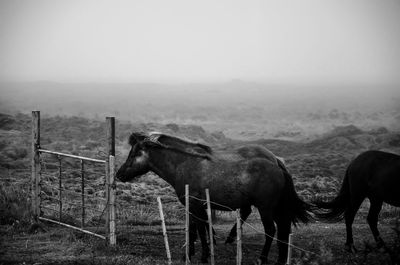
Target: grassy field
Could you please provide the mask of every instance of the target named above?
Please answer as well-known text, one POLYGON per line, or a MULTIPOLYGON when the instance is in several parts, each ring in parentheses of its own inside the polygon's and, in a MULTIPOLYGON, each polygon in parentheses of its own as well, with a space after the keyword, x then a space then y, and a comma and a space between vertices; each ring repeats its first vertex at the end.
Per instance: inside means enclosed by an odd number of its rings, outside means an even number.
MULTIPOLYGON (((104 241, 87 235, 57 226, 47 225, 44 232, 30 233, 20 230, 15 234, 16 227, 0 226, 1 240, 0 264, 136 264, 140 265, 161 264, 167 264, 161 227, 157 225, 135 226, 125 226, 118 229, 118 243, 116 248, 109 248, 104 245, 104 241)), ((344 224, 327 224, 315 223, 293 229, 293 244, 311 252, 307 253, 294 249, 292 264, 391 264, 389 255, 382 250, 375 249, 372 236, 366 223, 362 220, 358 220, 354 226, 355 243, 359 250, 358 254, 350 254, 344 251, 345 229, 344 224)), ((231 227, 231 223, 225 221, 214 226, 217 234, 216 259, 216 264, 235 264, 236 245, 224 245, 225 237, 231 227)), ((264 242, 264 236, 248 226, 244 226, 243 235, 243 246, 244 264, 251 264, 258 256, 264 242)), ((182 259, 184 252, 184 228, 181 224, 167 227, 172 256, 174 264, 183 264, 182 259)), ((390 247, 400 244, 394 230, 394 220, 380 224, 381 235, 390 247)), ((196 253, 191 264, 198 264, 200 257, 200 249, 199 242, 196 242, 196 253)), ((275 241, 270 252, 270 260, 274 261, 278 255, 275 241)), ((250 223, 258 230, 262 231, 262 225, 254 218, 250 223)))
MULTIPOLYGON (((168 184, 152 173, 146 175, 130 183, 117 183, 117 217, 118 243, 116 248, 107 248, 102 240, 53 225, 43 223, 44 231, 38 230, 30 231, 30 203, 29 198, 30 166, 30 116, 20 114, 15 116, 1 115, 0 132, 0 264, 167 264, 156 201, 157 195, 162 197, 174 262, 179 265, 183 254, 184 234, 183 228, 184 209, 177 201, 174 191, 168 184)), ((297 193, 307 201, 315 197, 332 198, 337 192, 349 161, 356 155, 365 150, 376 149, 400 153, 400 133, 382 128, 378 130, 364 131, 352 125, 338 127, 314 140, 301 142, 278 139, 264 139, 249 141, 232 140, 221 134, 210 133, 198 126, 170 124, 140 124, 118 123, 116 136, 117 164, 121 164, 129 149, 125 141, 131 131, 160 131, 209 144, 213 147, 232 147, 248 143, 257 144, 264 146, 283 158, 293 177, 297 193)), ((314 254, 308 254, 295 250, 293 264, 390 264, 388 254, 381 250, 376 250, 371 234, 365 220, 368 208, 368 200, 360 209, 354 228, 355 243, 360 251, 355 256, 344 252, 345 230, 343 223, 331 224, 314 223, 294 229, 294 244, 314 254)), ((42 146, 48 149, 102 159, 105 124, 98 121, 75 117, 47 117, 42 120, 42 146)), ((104 206, 104 168, 87 167, 85 194, 89 198, 86 202, 91 210, 86 212, 86 225, 100 232, 104 226, 103 212, 104 206)), ((79 161, 63 160, 63 220, 71 224, 80 225, 80 196, 79 161)), ((42 206, 58 209, 57 201, 46 199, 51 196, 57 198, 58 173, 57 160, 49 157, 42 157, 42 206)), ((217 264, 235 264, 235 246, 225 246, 223 242, 233 223, 233 214, 218 213, 218 222, 215 227, 217 234, 217 264)), ((400 210, 385 205, 380 217, 380 228, 383 237, 393 251, 400 253, 399 236, 394 229, 400 210)), ((244 264, 251 264, 259 256, 265 236, 245 226, 243 239, 244 264)), ((252 214, 249 222, 259 230, 263 230, 257 214, 252 214)), ((277 252, 275 243, 270 254, 270 261, 276 260, 277 252)), ((59 218, 57 212, 43 211, 47 217, 59 218)), ((194 261, 194 265, 199 259, 198 251, 194 261)))

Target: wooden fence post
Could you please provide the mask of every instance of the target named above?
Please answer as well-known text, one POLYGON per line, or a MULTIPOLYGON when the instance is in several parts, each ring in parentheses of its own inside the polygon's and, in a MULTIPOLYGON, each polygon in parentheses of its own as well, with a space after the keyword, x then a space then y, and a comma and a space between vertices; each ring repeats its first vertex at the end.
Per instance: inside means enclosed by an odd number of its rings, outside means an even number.
POLYGON ((160 216, 162 228, 163 234, 166 250, 166 251, 168 262, 169 265, 173 263, 172 262, 170 250, 169 246, 167 233, 166 228, 165 220, 163 211, 162 206, 161 198, 159 197, 157 197, 157 201, 158 203, 160 216))
POLYGON ((106 204, 107 202, 106 209, 106 225, 105 223, 106 233, 108 237, 111 233, 110 228, 110 206, 109 208, 110 202, 110 167, 109 157, 112 156, 116 157, 115 156, 115 118, 113 117, 106 117, 106 137, 107 141, 106 146, 106 179, 105 183, 106 189, 106 204))
POLYGON ((85 193, 84 195, 85 188, 85 182, 84 165, 84 160, 82 160, 80 161, 81 167, 81 202, 82 206, 81 213, 81 228, 84 228, 85 222, 85 193))
POLYGON ((236 212, 236 216, 237 234, 237 265, 241 265, 242 263, 242 228, 240 214, 240 209, 237 209, 236 212))
POLYGON ((109 236, 110 232, 109 227, 109 219, 110 215, 109 210, 109 199, 110 181, 110 176, 109 167, 110 169, 109 163, 109 159, 108 157, 104 160, 106 161, 105 166, 105 195, 106 199, 105 212, 105 232, 107 240, 108 243, 109 241, 109 236))
POLYGON ((109 192, 109 226, 110 224, 109 232, 110 230, 109 237, 109 241, 111 246, 117 245, 116 244, 116 238, 115 219, 116 215, 115 208, 115 188, 116 188, 114 176, 115 176, 115 160, 114 156, 110 156, 109 159, 109 168, 110 166, 109 181, 110 185, 108 186, 110 187, 109 192))
POLYGON ((40 146, 40 111, 32 111, 32 147, 31 170, 31 193, 32 213, 34 222, 38 222, 38 218, 40 214, 40 185, 39 187, 40 179, 40 158, 38 150, 40 146))
POLYGON ((286 265, 290 265, 291 261, 292 251, 292 233, 289 234, 288 245, 288 253, 286 265))
POLYGON ((212 220, 211 205, 210 200, 209 189, 207 189, 205 190, 206 194, 207 208, 207 213, 209 225, 209 229, 210 245, 210 251, 211 265, 215 265, 214 247, 213 232, 212 220))
POLYGON ((190 264, 189 255, 189 186, 187 183, 185 186, 185 218, 186 216, 185 223, 185 243, 186 241, 185 250, 185 265, 186 265, 190 264))
POLYGON ((60 156, 59 155, 57 156, 59 169, 58 175, 59 179, 59 220, 61 223, 62 219, 62 161, 60 156))

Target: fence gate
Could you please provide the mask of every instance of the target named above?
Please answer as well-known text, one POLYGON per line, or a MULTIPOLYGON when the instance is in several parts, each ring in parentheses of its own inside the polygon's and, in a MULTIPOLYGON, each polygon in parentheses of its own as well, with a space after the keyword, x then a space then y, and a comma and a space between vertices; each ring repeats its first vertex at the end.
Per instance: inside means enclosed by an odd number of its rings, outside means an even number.
POLYGON ((111 245, 116 245, 115 222, 115 187, 114 183, 115 161, 115 117, 106 117, 107 126, 106 158, 102 160, 47 150, 40 146, 40 111, 32 111, 32 157, 31 192, 33 218, 36 223, 40 220, 59 224, 104 239, 111 245), (78 222, 76 216, 80 216, 78 222))

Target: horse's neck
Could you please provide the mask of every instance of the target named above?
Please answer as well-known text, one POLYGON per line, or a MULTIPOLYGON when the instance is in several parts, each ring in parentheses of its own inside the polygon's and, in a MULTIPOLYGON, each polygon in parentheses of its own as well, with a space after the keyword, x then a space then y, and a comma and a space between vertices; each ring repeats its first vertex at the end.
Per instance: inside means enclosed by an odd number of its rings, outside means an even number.
POLYGON ((188 159, 191 159, 187 155, 174 151, 163 149, 156 150, 152 150, 150 156, 150 162, 151 170, 163 179, 174 187, 175 187, 177 174, 177 168, 182 164, 188 159))

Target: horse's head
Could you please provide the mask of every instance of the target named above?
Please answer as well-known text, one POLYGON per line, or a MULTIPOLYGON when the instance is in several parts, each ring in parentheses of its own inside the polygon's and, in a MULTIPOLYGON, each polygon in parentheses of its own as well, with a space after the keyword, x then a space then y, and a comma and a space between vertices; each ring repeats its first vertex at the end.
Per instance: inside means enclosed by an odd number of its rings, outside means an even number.
POLYGON ((152 150, 158 150, 162 149, 180 153, 186 156, 193 157, 198 157, 210 160, 212 152, 211 148, 205 145, 199 143, 183 140, 179 138, 159 133, 151 133, 148 135, 141 133, 132 133, 129 139, 129 142, 131 146, 131 150, 125 163, 121 166, 116 175, 119 180, 125 182, 129 181, 152 170, 150 166, 150 158, 154 158, 154 153, 150 152, 152 150))
POLYGON ((145 144, 147 140, 147 136, 141 133, 132 133, 129 139, 129 142, 131 146, 131 149, 125 163, 121 166, 117 172, 116 176, 120 181, 125 182, 129 181, 150 171, 149 162, 149 154, 145 144))

